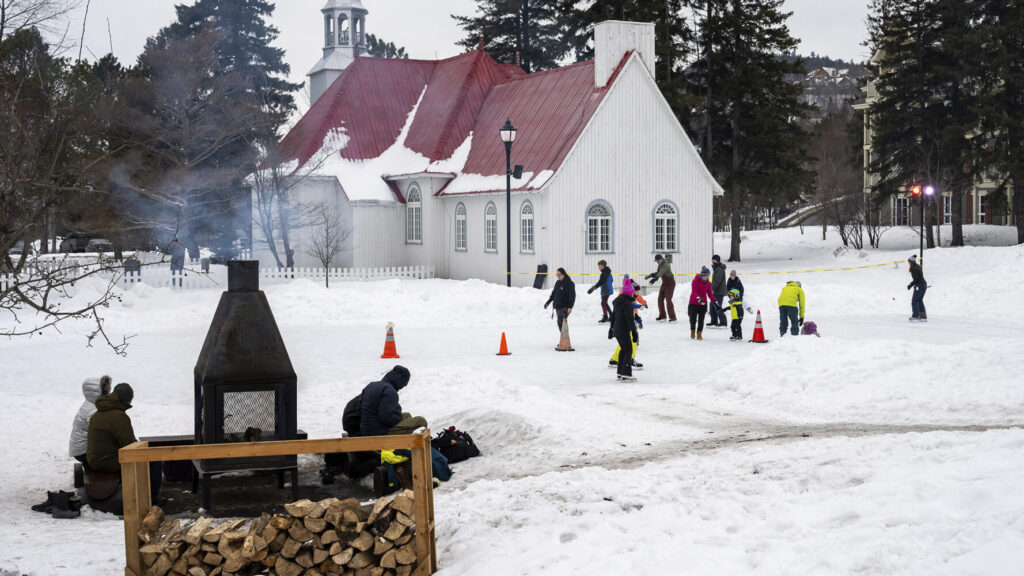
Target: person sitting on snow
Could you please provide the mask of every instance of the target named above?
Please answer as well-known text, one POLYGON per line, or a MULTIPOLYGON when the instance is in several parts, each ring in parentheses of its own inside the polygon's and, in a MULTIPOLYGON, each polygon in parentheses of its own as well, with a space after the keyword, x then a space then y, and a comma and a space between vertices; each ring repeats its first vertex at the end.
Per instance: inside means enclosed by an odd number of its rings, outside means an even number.
POLYGON ((362 436, 370 436, 412 434, 416 429, 429 427, 424 417, 412 417, 409 413, 403 412, 399 402, 398 391, 405 387, 410 379, 410 371, 401 365, 396 365, 379 381, 371 382, 362 390, 360 413, 360 432, 362 436))
MULTIPOLYGON (((114 387, 112 393, 98 397, 96 404, 97 412, 90 418, 88 431, 87 464, 93 470, 100 472, 120 473, 121 468, 118 456, 119 449, 137 441, 131 420, 126 413, 132 406, 134 395, 132 387, 126 383, 120 383, 114 387)), ((156 505, 162 478, 162 462, 150 462, 150 485, 152 502, 156 505)))
POLYGON ((89 423, 92 416, 97 410, 95 403, 99 397, 109 394, 111 390, 111 378, 105 375, 100 378, 87 378, 82 385, 82 392, 85 399, 74 418, 69 443, 69 455, 85 465, 87 461, 88 435, 89 423))

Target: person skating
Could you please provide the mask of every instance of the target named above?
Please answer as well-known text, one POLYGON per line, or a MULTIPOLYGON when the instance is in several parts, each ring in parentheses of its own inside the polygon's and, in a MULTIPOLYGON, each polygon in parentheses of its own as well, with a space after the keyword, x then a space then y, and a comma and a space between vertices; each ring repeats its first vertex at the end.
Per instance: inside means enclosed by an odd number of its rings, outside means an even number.
POLYGON ((800 282, 796 281, 789 281, 783 289, 778 300, 780 319, 780 337, 785 335, 787 328, 787 322, 791 327, 790 331, 793 336, 798 335, 799 331, 799 326, 803 324, 805 309, 806 298, 800 282))
POLYGON ((360 432, 362 436, 373 436, 407 434, 413 433, 416 429, 429 427, 424 417, 412 417, 409 413, 403 412, 399 400, 398 392, 407 385, 410 379, 410 371, 401 365, 396 365, 379 381, 371 382, 362 390, 360 412, 360 432))
POLYGON ((912 304, 912 316, 908 319, 911 321, 927 322, 927 314, 923 301, 927 288, 927 283, 924 278, 922 266, 918 263, 916 255, 912 255, 908 258, 909 270, 912 277, 912 281, 907 287, 908 290, 913 289, 912 304))
POLYGON ((602 317, 599 321, 599 323, 609 322, 610 311, 608 303, 609 298, 613 292, 613 281, 610 267, 608 267, 605 260, 598 261, 598 267, 600 271, 600 276, 597 282, 587 291, 589 295, 599 288, 601 292, 602 317))
POLYGON ((725 271, 726 267, 721 261, 720 255, 715 254, 712 258, 712 275, 711 286, 713 294, 713 299, 709 309, 712 316, 708 326, 718 326, 725 327, 727 324, 723 304, 728 291, 725 271))
POLYGON ((729 274, 729 278, 727 282, 727 292, 730 293, 734 289, 738 290, 740 294, 740 298, 742 299, 744 295, 744 288, 743 284, 738 275, 736 270, 731 270, 729 274))
POLYGON ((731 329, 732 335, 730 338, 731 341, 743 341, 742 330, 742 321, 744 317, 744 312, 743 303, 740 290, 735 288, 729 291, 731 318, 731 329))
MULTIPOLYGON (((633 306, 633 318, 638 330, 643 330, 643 325, 642 318, 639 311, 643 308, 647 308, 647 304, 645 300, 639 293, 639 284, 633 280, 632 284, 635 294, 636 299, 633 306)), ((632 344, 632 368, 642 370, 644 365, 636 360, 638 342, 634 340, 632 344)), ((621 346, 617 346, 610 359, 609 363, 609 367, 617 367, 619 354, 621 350, 621 346)))
POLYGON ((69 442, 69 455, 83 464, 87 464, 88 430, 91 417, 97 412, 96 403, 99 397, 110 394, 112 379, 105 375, 100 378, 87 378, 82 385, 82 391, 85 399, 75 416, 69 442))
POLYGON ((611 324, 609 328, 608 338, 617 340, 619 347, 619 353, 617 361, 617 378, 621 381, 635 381, 636 379, 632 374, 632 357, 633 343, 639 340, 636 326, 633 318, 634 314, 635 291, 633 285, 628 276, 624 276, 623 288, 622 292, 613 302, 613 309, 611 317, 611 324))
POLYGON ((655 256, 655 261, 658 265, 657 271, 648 276, 649 282, 653 285, 659 278, 661 281, 658 297, 658 307, 659 313, 656 319, 657 323, 667 321, 674 324, 677 320, 674 308, 673 299, 674 292, 676 285, 670 264, 660 253, 655 256))
POLYGON ((691 332, 691 339, 702 340, 702 333, 704 325, 704 316, 708 310, 708 306, 714 297, 712 292, 710 280, 710 272, 707 267, 702 267, 701 272, 695 276, 691 283, 691 292, 688 307, 688 313, 691 332))
POLYGON ((561 333, 563 322, 571 313, 574 306, 576 296, 575 289, 575 284, 563 268, 558 268, 556 272, 557 279, 550 296, 548 300, 544 305, 545 310, 552 303, 556 315, 558 328, 561 333))

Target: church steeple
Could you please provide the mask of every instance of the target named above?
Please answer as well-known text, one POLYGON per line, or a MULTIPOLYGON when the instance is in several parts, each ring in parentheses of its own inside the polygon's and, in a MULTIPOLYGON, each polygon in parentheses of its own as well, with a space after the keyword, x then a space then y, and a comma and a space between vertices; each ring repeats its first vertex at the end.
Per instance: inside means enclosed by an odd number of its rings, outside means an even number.
POLYGON ((309 73, 311 102, 315 102, 354 59, 365 53, 365 22, 368 12, 360 0, 328 0, 322 10, 324 26, 324 36, 323 57, 309 73))

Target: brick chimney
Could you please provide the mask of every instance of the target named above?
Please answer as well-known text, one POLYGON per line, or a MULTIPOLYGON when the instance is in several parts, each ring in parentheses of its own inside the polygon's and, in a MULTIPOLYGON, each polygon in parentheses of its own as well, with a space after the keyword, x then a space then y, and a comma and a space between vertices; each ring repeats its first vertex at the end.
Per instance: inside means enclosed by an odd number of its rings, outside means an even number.
POLYGON ((630 22, 609 20, 598 23, 594 27, 595 65, 595 86, 600 88, 606 85, 624 55, 630 51, 636 51, 649 71, 654 71, 655 53, 655 23, 630 22))

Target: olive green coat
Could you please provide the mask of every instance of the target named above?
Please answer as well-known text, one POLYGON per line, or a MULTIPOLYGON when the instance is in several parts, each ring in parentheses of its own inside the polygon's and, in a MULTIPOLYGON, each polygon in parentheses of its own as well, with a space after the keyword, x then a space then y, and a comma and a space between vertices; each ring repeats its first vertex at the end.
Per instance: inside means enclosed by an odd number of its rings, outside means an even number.
POLYGON ((87 459, 90 468, 97 471, 108 472, 116 472, 120 471, 118 456, 119 449, 136 441, 130 417, 125 413, 131 406, 124 406, 116 394, 111 393, 100 397, 96 401, 97 412, 93 414, 89 422, 87 446, 87 459))

